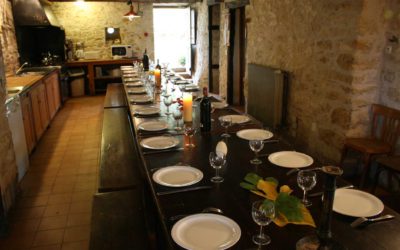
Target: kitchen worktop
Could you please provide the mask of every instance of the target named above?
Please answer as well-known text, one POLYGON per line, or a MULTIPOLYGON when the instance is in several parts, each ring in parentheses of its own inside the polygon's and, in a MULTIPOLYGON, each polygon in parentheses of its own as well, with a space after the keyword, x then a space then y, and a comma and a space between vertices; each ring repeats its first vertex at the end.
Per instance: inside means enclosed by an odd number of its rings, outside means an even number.
POLYGON ((20 94, 30 88, 34 84, 42 79, 55 70, 60 68, 56 66, 51 66, 47 67, 38 67, 26 68, 20 72, 25 75, 13 76, 6 76, 6 87, 9 92, 6 98, 6 104, 12 100, 15 96, 20 94), (16 89, 19 92, 15 92, 16 89))

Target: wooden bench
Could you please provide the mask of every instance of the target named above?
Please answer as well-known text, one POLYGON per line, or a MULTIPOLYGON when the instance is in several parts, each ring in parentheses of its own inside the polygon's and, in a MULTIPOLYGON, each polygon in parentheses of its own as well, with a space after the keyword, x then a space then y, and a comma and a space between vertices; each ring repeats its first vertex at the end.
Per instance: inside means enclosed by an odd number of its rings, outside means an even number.
POLYGON ((140 170, 141 166, 141 162, 139 156, 136 145, 134 141, 134 137, 129 118, 128 112, 126 108, 110 108, 104 110, 101 150, 99 177, 99 183, 98 192, 106 192, 134 188, 143 184, 140 170))
POLYGON ((136 189, 104 193, 101 193, 94 195, 93 203, 91 233, 90 246, 89 250, 107 250, 116 249, 114 250, 135 249, 142 250, 151 249, 151 241, 147 233, 145 218, 143 215, 145 213, 142 200, 142 191, 141 187, 136 189))
POLYGON ((104 103, 104 108, 111 108, 128 107, 128 104, 125 95, 124 87, 122 83, 113 83, 107 85, 107 90, 104 103))

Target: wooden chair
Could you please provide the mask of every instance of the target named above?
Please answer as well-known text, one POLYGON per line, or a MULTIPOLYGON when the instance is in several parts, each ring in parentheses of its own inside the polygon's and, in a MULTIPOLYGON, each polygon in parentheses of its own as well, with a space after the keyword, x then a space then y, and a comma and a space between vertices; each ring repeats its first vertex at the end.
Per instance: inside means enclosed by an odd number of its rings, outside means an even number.
POLYGON ((400 111, 395 109, 376 104, 372 104, 372 123, 370 136, 365 138, 346 138, 343 147, 340 165, 343 166, 343 162, 349 149, 357 151, 363 154, 363 171, 360 185, 361 189, 364 185, 368 175, 372 157, 379 155, 385 155, 392 154, 394 150, 400 134, 400 111))

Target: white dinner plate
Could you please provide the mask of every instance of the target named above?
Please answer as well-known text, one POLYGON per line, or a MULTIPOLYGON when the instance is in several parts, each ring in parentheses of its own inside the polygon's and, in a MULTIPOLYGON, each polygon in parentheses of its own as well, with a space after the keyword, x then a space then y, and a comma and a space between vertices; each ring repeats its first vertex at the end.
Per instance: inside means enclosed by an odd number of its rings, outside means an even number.
POLYGON ((221 116, 224 117, 231 117, 232 120, 232 124, 242 124, 247 122, 250 121, 250 118, 244 115, 227 115, 225 116, 221 116))
POLYGON ((131 99, 129 99, 131 103, 147 103, 152 101, 152 97, 151 97, 147 95, 139 95, 137 96, 133 96, 129 98, 131 99))
POLYGON ((170 136, 154 136, 156 137, 151 137, 144 139, 140 142, 141 146, 148 149, 153 149, 160 150, 172 148, 178 145, 179 144, 179 140, 177 138, 170 136))
POLYGON ((368 217, 377 215, 381 213, 384 209, 384 205, 380 199, 373 195, 366 192, 354 189, 337 189, 335 192, 335 196, 333 206, 333 211, 344 215, 356 217, 368 217))
POLYGON ((188 84, 190 85, 186 85, 183 89, 185 91, 197 91, 199 90, 199 86, 192 84, 188 84))
POLYGON ((196 214, 185 217, 177 222, 173 227, 171 231, 171 235, 174 241, 180 246, 186 249, 204 250, 205 249, 228 249, 237 243, 241 236, 241 232, 240 228, 236 222, 229 218, 221 215, 208 213, 202 213, 200 214, 196 214))
POLYGON ((238 137, 247 140, 265 140, 269 139, 273 137, 273 133, 272 133, 269 131, 261 129, 243 129, 245 130, 241 130, 236 133, 238 137))
POLYGON ((156 107, 142 107, 144 108, 139 108, 134 111, 136 113, 134 114, 141 115, 154 115, 160 113, 160 109, 156 107))
POLYGON ((199 182, 203 177, 203 173, 199 169, 188 166, 169 166, 160 169, 155 172, 152 177, 155 182, 161 185, 171 187, 180 187, 192 185, 199 182))
POLYGON ((134 82, 129 82, 125 83, 126 87, 142 87, 144 84, 140 81, 136 81, 134 82))
POLYGON ((175 83, 177 85, 185 84, 189 84, 190 83, 186 80, 176 80, 175 83))
POLYGON ((146 93, 146 89, 143 87, 136 87, 138 88, 133 88, 129 90, 128 89, 128 94, 142 94, 146 93))
POLYGON ((212 102, 211 105, 212 108, 218 109, 222 109, 228 107, 228 104, 225 102, 212 102))
POLYGON ((279 166, 287 168, 303 168, 309 166, 314 163, 313 162, 313 158, 305 154, 294 151, 282 151, 274 153, 273 153, 269 155, 268 160, 272 163, 279 166))
POLYGON ((164 121, 146 121, 139 124, 138 127, 140 130, 149 131, 160 131, 164 130, 168 128, 168 124, 164 121))
POLYGON ((137 77, 125 77, 123 78, 124 82, 136 82, 141 81, 141 79, 137 77))
POLYGON ((129 73, 131 72, 127 73, 124 72, 122 75, 124 76, 122 77, 129 78, 137 78, 140 76, 138 74, 134 73, 129 73))

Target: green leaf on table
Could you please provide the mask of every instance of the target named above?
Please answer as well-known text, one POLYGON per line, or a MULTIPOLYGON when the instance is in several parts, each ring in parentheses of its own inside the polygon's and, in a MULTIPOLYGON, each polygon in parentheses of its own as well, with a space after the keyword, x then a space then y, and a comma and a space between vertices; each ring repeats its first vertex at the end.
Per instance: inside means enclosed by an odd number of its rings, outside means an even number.
POLYGON ((255 190, 257 190, 257 187, 255 185, 245 182, 241 182, 240 185, 242 188, 252 191, 255 190))
POLYGON ((276 187, 279 185, 279 181, 275 178, 273 177, 268 177, 264 179, 266 180, 265 181, 274 183, 276 187))
POLYGON ((249 173, 245 176, 244 180, 256 186, 257 186, 259 180, 263 178, 254 173, 249 173))
POLYGON ((279 193, 277 198, 275 201, 276 211, 283 214, 287 219, 290 222, 296 222, 301 221, 303 220, 303 216, 301 206, 301 202, 297 197, 289 195, 290 194, 282 192, 280 193, 279 193))

